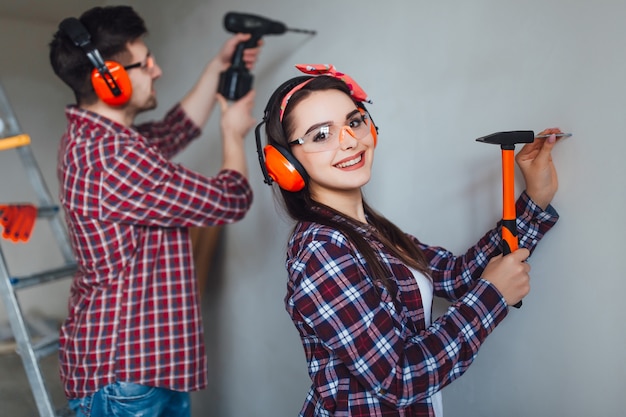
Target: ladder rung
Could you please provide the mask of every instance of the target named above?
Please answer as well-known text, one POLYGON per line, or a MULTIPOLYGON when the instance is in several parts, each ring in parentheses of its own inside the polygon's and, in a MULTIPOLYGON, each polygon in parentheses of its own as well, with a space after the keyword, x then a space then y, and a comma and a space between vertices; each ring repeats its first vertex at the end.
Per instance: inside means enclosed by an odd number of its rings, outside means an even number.
POLYGON ((0 139, 0 151, 2 151, 19 147, 29 145, 30 143, 30 139, 29 135, 23 134, 18 135, 4 138, 0 139))
POLYGON ((49 218, 53 217, 59 213, 59 207, 55 205, 51 205, 53 206, 39 206, 37 209, 37 216, 40 218, 49 218))
POLYGON ((33 349, 37 358, 42 358, 47 356, 57 351, 58 347, 59 338, 58 334, 51 334, 44 337, 35 344, 33 345, 33 349))
MULTIPOLYGON (((42 206, 36 207, 36 211, 37 217, 42 218, 51 218, 55 216, 59 213, 59 205, 44 205, 42 206)), ((7 203, 2 206, 8 208, 15 207, 20 208, 35 207, 30 203, 7 203)), ((2 209, 0 207, 0 214, 2 209)))
POLYGON ((75 272, 77 268, 76 264, 72 263, 58 268, 35 274, 19 277, 11 277, 11 283, 15 289, 25 288, 42 283, 70 276, 75 272))

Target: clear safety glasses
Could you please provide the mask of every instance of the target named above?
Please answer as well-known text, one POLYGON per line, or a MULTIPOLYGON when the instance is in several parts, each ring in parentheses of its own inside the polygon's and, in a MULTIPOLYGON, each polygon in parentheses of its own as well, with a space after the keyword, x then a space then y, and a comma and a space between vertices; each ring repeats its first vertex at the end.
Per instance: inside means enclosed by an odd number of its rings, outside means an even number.
POLYGON ((316 126, 302 136, 287 143, 291 146, 301 145, 304 152, 311 153, 328 151, 338 149, 341 141, 346 133, 354 138, 360 140, 367 136, 371 131, 371 120, 366 112, 355 111, 353 115, 349 117, 348 121, 345 125, 325 124, 327 125, 316 126))

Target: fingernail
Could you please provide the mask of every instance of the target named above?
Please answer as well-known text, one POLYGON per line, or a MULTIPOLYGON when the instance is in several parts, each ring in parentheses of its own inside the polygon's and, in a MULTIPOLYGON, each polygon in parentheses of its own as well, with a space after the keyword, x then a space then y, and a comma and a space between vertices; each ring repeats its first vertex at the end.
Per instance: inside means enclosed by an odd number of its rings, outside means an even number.
POLYGON ((553 143, 556 142, 556 136, 555 134, 551 134, 548 138, 547 140, 549 143, 553 143))

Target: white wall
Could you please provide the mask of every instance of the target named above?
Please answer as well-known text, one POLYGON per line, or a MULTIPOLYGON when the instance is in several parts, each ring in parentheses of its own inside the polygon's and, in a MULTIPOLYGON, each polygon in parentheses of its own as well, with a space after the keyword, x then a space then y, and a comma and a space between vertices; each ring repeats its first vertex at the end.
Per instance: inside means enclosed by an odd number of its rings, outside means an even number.
MULTIPOLYGON (((497 221, 500 214, 500 158, 498 148, 474 142, 474 138, 500 130, 531 129, 558 126, 576 135, 560 143, 553 153, 560 177, 560 189, 553 203, 562 217, 532 257, 532 291, 521 310, 514 310, 487 341, 469 372, 443 391, 447 416, 620 416, 626 404, 625 330, 620 296, 626 292, 626 269, 622 259, 624 226, 619 217, 626 209, 625 169, 626 56, 623 52, 625 3, 616 1, 560 0, 441 2, 399 0, 350 2, 267 0, 263 2, 187 0, 184 7, 175 2, 140 0, 131 2, 146 19, 151 33, 148 41, 165 73, 157 85, 161 106, 152 116, 159 116, 189 88, 203 66, 228 36, 220 23, 225 12, 234 10, 258 13, 297 27, 316 29, 319 34, 312 38, 297 34, 266 37, 264 50, 254 74, 258 97, 256 112, 259 119, 268 97, 279 83, 297 74, 292 64, 304 62, 332 63, 358 80, 375 101, 368 107, 381 130, 374 178, 367 188, 367 199, 393 222, 427 242, 461 252, 497 221)), ((290 225, 275 210, 271 190, 261 182, 252 135, 247 144, 256 203, 244 221, 227 227, 215 283, 210 292, 206 325, 211 352, 212 386, 198 395, 215 402, 211 410, 196 410, 203 416, 296 416, 309 384, 299 338, 282 305, 285 291, 284 251, 290 225)), ((70 99, 44 66, 8 64, 3 55, 0 76, 18 106, 22 125, 55 142, 64 122, 59 106, 70 99), (36 103, 38 117, 28 116, 36 103)), ((216 114, 202 138, 179 157, 182 162, 208 175, 216 172, 220 157, 216 114)), ((46 52, 37 42, 47 42, 52 29, 16 25, 11 28, 0 24, 1 32, 29 34, 16 38, 37 54, 46 52)), ((53 173, 55 146, 44 145, 38 155, 53 173)), ((3 162, 0 173, 10 175, 3 162)))

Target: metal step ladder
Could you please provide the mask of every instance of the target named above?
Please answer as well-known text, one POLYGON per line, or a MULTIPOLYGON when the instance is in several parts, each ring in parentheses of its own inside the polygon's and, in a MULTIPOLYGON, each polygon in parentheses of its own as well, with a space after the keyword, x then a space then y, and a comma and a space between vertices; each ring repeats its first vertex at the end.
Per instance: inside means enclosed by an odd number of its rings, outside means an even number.
MULTIPOLYGON (((19 158, 38 201, 31 205, 36 208, 36 224, 41 220, 47 220, 64 261, 62 265, 51 269, 23 276, 12 276, 5 256, 0 245, 0 295, 6 309, 9 322, 16 345, 16 351, 20 355, 39 413, 40 417, 54 417, 70 415, 67 408, 55 412, 39 363, 40 359, 57 351, 58 347, 58 333, 36 340, 31 335, 22 312, 17 294, 20 290, 56 280, 69 277, 76 271, 76 264, 67 233, 58 208, 54 202, 30 147, 30 137, 22 132, 0 84, 0 151, 16 152, 19 158)), ((30 239, 30 230, 23 231, 22 236, 13 229, 3 231, 3 238, 17 245, 30 239)), ((0 207, 4 207, 4 215, 11 209, 23 209, 31 204, 4 203, 5 196, 0 195, 0 207)))

